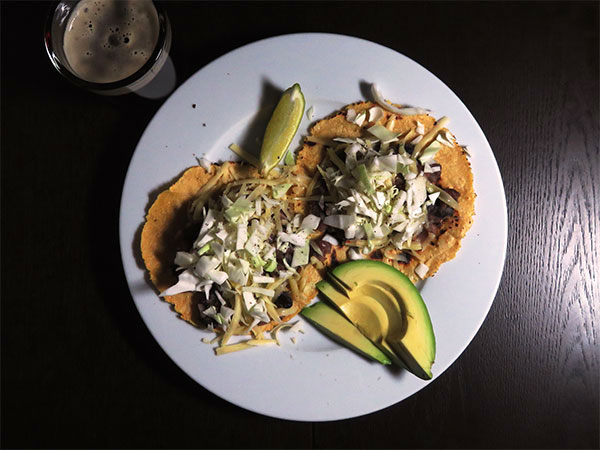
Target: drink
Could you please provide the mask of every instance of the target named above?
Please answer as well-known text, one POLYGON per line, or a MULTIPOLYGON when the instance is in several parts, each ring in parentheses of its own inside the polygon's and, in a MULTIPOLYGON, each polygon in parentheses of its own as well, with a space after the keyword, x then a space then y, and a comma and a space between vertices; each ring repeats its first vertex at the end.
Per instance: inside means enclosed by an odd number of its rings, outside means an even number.
POLYGON ((82 0, 76 4, 70 15, 64 33, 63 42, 63 50, 66 61, 72 72, 80 78, 90 83, 113 83, 124 79, 136 73, 148 60, 152 55, 158 42, 160 25, 156 8, 150 0, 119 1, 111 0, 82 0))

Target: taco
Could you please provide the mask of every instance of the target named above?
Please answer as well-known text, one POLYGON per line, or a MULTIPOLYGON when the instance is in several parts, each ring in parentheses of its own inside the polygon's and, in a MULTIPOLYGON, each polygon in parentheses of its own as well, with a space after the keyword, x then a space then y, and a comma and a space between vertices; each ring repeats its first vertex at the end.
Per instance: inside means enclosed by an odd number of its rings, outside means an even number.
POLYGON ((380 260, 395 267, 404 273, 414 282, 434 275, 441 264, 454 258, 460 247, 460 242, 472 224, 475 196, 472 173, 466 153, 446 127, 448 121, 445 117, 437 121, 427 114, 398 115, 370 102, 352 104, 313 125, 297 158, 296 174, 311 177, 315 185, 313 197, 318 198, 324 207, 323 234, 331 246, 325 246, 321 259, 328 265, 352 259, 369 259, 380 260))
POLYGON ((158 196, 148 211, 141 237, 141 252, 152 282, 165 300, 170 303, 181 318, 193 324, 226 333, 225 344, 229 336, 253 333, 257 336, 292 318, 317 295, 315 284, 322 278, 315 267, 309 263, 309 240, 321 219, 305 212, 306 203, 302 198, 310 179, 302 175, 292 174, 289 168, 276 169, 268 179, 261 179, 255 168, 237 163, 227 162, 221 165, 211 165, 206 169, 199 166, 190 168, 171 186, 158 196))

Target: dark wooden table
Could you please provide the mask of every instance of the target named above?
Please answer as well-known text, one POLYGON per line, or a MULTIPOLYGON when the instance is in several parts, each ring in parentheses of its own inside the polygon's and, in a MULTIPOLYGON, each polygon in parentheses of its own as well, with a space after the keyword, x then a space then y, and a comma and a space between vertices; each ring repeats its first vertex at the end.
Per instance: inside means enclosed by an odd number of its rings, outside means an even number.
POLYGON ((397 50, 425 66, 455 91, 476 117, 495 152, 506 189, 509 217, 508 253, 502 282, 488 317, 469 348, 439 379, 407 400, 376 413, 351 420, 323 423, 302 423, 267 418, 233 406, 201 388, 170 361, 150 335, 133 304, 122 272, 118 242, 119 200, 126 170, 139 137, 164 100, 149 100, 133 95, 112 98, 91 94, 69 84, 52 69, 42 44, 42 27, 49 3, 1 3, 2 249, 2 396, 1 445, 5 448, 132 448, 218 448, 599 448, 599 172, 599 3, 256 3, 166 3, 173 30, 172 55, 179 84, 219 55, 261 38, 301 31, 325 31, 361 37, 397 50))

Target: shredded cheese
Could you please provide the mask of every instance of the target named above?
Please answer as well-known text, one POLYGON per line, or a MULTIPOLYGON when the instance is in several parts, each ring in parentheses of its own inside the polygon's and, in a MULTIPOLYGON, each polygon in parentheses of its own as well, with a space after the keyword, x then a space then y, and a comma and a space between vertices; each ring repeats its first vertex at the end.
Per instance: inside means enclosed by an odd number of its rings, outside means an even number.
POLYGON ((274 339, 250 339, 252 340, 244 341, 244 343, 249 345, 252 346, 259 346, 268 345, 279 344, 277 343, 279 342, 274 339))
POLYGON ((230 325, 225 333, 221 342, 221 346, 225 346, 232 335, 235 327, 239 324, 240 319, 242 311, 241 299, 239 294, 235 294, 235 298, 234 313, 232 317, 230 325))
POLYGON ((249 349, 254 347, 254 346, 245 342, 240 342, 240 343, 224 346, 215 348, 214 350, 216 355, 220 355, 239 351, 249 349))
POLYGON ((300 294, 296 280, 294 278, 290 278, 289 280, 289 284, 293 299, 294 298, 298 298, 300 294))

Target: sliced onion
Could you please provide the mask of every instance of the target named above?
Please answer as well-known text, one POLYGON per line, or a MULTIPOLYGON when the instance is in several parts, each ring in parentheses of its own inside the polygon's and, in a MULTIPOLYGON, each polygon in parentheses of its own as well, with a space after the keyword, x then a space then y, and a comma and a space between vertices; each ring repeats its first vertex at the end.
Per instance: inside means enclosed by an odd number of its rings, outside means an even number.
POLYGON ((357 114, 355 110, 353 109, 348 109, 346 113, 346 120, 353 123, 356 118, 357 114))
POLYGON ((310 246, 318 255, 322 257, 324 256, 321 250, 318 246, 315 241, 311 240, 310 242, 310 246))
POLYGON ((205 277, 207 273, 217 268, 221 262, 216 257, 206 256, 202 256, 198 261, 195 266, 195 272, 201 277, 205 277))
POLYGON ((431 111, 421 108, 416 108, 410 107, 402 108, 398 108, 385 101, 379 89, 374 82, 371 87, 371 92, 374 99, 378 104, 389 111, 393 112, 400 115, 412 115, 427 114, 431 111))
POLYGON ((414 145, 415 145, 420 142, 423 138, 423 135, 419 135, 413 139, 410 143, 414 145))
POLYGON ((316 229, 319 225, 321 218, 312 214, 308 214, 310 215, 305 216, 300 226, 301 228, 306 229, 311 231, 316 229))
POLYGON ((337 239, 336 239, 332 236, 328 234, 326 234, 321 240, 329 243, 334 246, 339 246, 339 243, 337 239))
POLYGON ((213 271, 209 271, 206 275, 213 281, 219 285, 223 284, 228 278, 228 274, 224 271, 212 270, 213 271))
POLYGON ((178 278, 178 282, 161 293, 160 294, 161 297, 179 294, 179 293, 193 291, 196 289, 199 282, 200 281, 195 275, 191 269, 188 269, 180 274, 178 278))
POLYGON ((357 115, 353 122, 357 125, 361 127, 364 123, 366 119, 366 113, 367 112, 363 111, 357 115))
POLYGON ((342 229, 346 229, 355 222, 355 217, 350 215, 332 215, 326 217, 323 221, 324 224, 337 228, 342 229))
POLYGON ((253 276, 253 282, 256 283, 271 283, 275 281, 276 280, 272 277, 268 276, 253 276))
POLYGON ((354 249, 353 248, 349 250, 348 251, 348 255, 349 259, 353 260, 357 260, 364 259, 364 256, 362 255, 354 249))
POLYGON ((378 106, 377 106, 370 108, 368 111, 369 122, 373 122, 375 123, 377 122, 385 116, 385 114, 382 108, 378 106))
POLYGON ((198 158, 197 159, 197 160, 200 166, 206 170, 208 172, 210 172, 211 168, 211 162, 203 156, 198 158))
POLYGON ((385 257, 394 261, 405 263, 409 263, 408 256, 402 252, 398 253, 392 254, 387 254, 384 252, 385 257))
POLYGON ((425 279, 426 276, 429 270, 429 267, 426 265, 422 263, 421 263, 415 268, 415 272, 421 279, 425 279))
POLYGON ((175 258, 174 262, 177 266, 184 267, 188 267, 192 265, 197 261, 198 257, 195 255, 188 253, 189 252, 178 251, 175 258))
POLYGON ((274 297, 275 293, 275 290, 251 286, 245 286, 243 287, 242 288, 242 292, 245 293, 250 293, 262 295, 269 297, 274 297))

